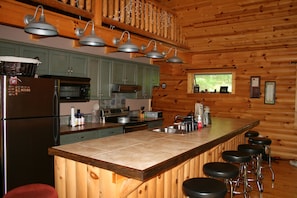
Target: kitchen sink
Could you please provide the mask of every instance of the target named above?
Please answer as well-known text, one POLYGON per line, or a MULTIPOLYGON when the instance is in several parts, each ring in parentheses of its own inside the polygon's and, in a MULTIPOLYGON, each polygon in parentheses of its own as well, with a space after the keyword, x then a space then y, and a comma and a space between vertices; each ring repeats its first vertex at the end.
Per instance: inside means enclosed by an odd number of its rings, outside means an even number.
POLYGON ((155 128, 151 131, 163 133, 174 134, 182 134, 189 133, 183 130, 180 130, 173 128, 155 128))

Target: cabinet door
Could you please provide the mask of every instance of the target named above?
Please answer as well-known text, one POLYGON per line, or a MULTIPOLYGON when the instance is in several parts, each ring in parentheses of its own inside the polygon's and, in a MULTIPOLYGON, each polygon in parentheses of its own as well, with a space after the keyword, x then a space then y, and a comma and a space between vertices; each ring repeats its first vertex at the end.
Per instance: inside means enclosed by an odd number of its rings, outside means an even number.
POLYGON ((1 42, 0 43, 0 56, 19 56, 19 45, 11 43, 1 42))
POLYGON ((102 59, 100 60, 99 79, 99 95, 101 99, 107 99, 111 98, 111 75, 112 61, 107 59, 102 59))
POLYGON ((108 128, 100 130, 99 129, 100 137, 105 137, 115 135, 124 133, 123 132, 123 127, 116 127, 114 128, 108 128))
POLYGON ((72 71, 69 69, 69 54, 61 51, 51 50, 49 53, 49 62, 50 74, 57 75, 61 75, 65 76, 70 74, 69 73, 72 71))
POLYGON ((44 75, 49 73, 49 64, 48 55, 48 51, 47 49, 37 48, 38 47, 21 46, 20 49, 20 54, 22 57, 33 58, 38 58, 41 62, 42 63, 37 66, 37 71, 35 72, 39 75, 44 75))
POLYGON ((86 77, 87 75, 87 65, 88 61, 87 56, 85 56, 73 53, 63 52, 64 51, 51 50, 49 54, 49 58, 50 74, 57 75, 71 76, 82 77, 86 77))
POLYGON ((136 64, 130 63, 126 63, 125 66, 124 76, 125 84, 135 85, 136 83, 137 66, 136 64))
POLYGON ((100 137, 98 129, 93 131, 88 131, 76 133, 70 134, 61 135, 60 138, 60 143, 61 145, 73 143, 87 140, 99 138, 100 137))
POLYGON ((86 77, 87 75, 87 65, 88 61, 87 60, 87 56, 75 54, 71 54, 70 57, 70 61, 69 65, 70 73, 67 75, 81 77, 86 77))
POLYGON ((90 94, 91 99, 98 99, 99 97, 99 66, 100 60, 99 58, 91 57, 90 57, 88 62, 89 68, 89 78, 91 78, 90 85, 91 83, 91 96, 90 94))
POLYGON ((123 62, 113 61, 112 66, 112 83, 117 84, 124 84, 124 66, 125 64, 123 62))
POLYGON ((144 69, 143 65, 138 65, 137 72, 137 85, 140 85, 142 88, 143 89, 135 94, 137 94, 137 98, 143 98, 144 81, 144 71, 143 67, 144 69))
POLYGON ((159 72, 160 74, 159 69, 159 67, 152 67, 151 72, 152 86, 159 86, 160 82, 159 81, 159 74, 160 76, 159 72))

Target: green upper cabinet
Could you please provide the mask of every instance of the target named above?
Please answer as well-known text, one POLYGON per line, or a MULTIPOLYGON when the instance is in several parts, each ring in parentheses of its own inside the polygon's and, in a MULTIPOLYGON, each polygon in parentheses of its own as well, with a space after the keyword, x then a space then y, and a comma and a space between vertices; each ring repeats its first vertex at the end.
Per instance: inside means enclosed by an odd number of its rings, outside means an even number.
POLYGON ((112 66, 112 83, 117 84, 126 84, 135 85, 136 83, 137 66, 138 65, 133 63, 121 61, 113 61, 112 66))
POLYGON ((92 57, 90 58, 89 59, 89 76, 91 79, 91 99, 109 99, 111 96, 111 86, 110 88, 111 80, 111 71, 112 61, 108 59, 92 57))
POLYGON ((138 68, 138 77, 137 84, 138 84, 142 86, 142 91, 137 94, 137 97, 146 98, 150 98, 152 95, 152 90, 154 86, 159 86, 159 67, 155 66, 145 65, 139 65, 138 68))
POLYGON ((49 74, 49 64, 48 55, 48 51, 47 49, 39 48, 32 46, 21 46, 20 49, 20 55, 21 57, 34 58, 39 58, 37 59, 41 61, 41 64, 38 65, 36 73, 39 75, 42 75, 49 74))
POLYGON ((19 56, 19 47, 18 45, 13 43, 9 43, 3 42, 1 40, 0 45, 0 56, 19 56))
POLYGON ((99 93, 100 99, 107 99, 111 98, 111 77, 112 61, 108 59, 101 59, 100 61, 100 65, 99 76, 100 80, 99 82, 100 84, 99 89, 99 93))
POLYGON ((82 77, 86 77, 87 75, 87 71, 88 57, 83 55, 74 53, 55 50, 54 51, 50 51, 49 56, 50 74, 56 75, 71 76, 82 77))

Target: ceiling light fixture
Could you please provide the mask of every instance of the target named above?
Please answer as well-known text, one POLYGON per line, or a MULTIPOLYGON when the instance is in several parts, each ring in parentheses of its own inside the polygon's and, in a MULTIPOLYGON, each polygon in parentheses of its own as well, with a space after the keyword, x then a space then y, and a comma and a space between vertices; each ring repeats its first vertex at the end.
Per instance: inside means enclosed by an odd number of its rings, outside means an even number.
POLYGON ((38 5, 35 11, 35 12, 34 16, 30 15, 26 15, 24 18, 24 22, 26 25, 24 29, 25 32, 32 34, 43 36, 56 36, 58 33, 56 28, 52 25, 46 22, 45 19, 44 10, 42 5, 38 5), (39 8, 41 8, 41 14, 38 22, 34 21, 36 20, 36 16, 39 8))
POLYGON ((124 31, 121 36, 120 39, 116 38, 113 39, 113 43, 114 45, 118 45, 121 40, 122 40, 125 33, 126 33, 128 34, 128 38, 126 42, 126 43, 123 44, 118 47, 118 51, 123 52, 138 52, 139 50, 138 46, 134 44, 131 42, 130 33, 128 31, 124 31))
POLYGON ((84 29, 80 28, 77 27, 75 30, 75 34, 80 37, 79 43, 82 45, 93 46, 99 47, 100 46, 104 46, 105 44, 105 42, 101 38, 97 36, 95 32, 94 21, 90 20, 92 21, 88 21, 84 29), (86 30, 86 29, 91 22, 92 24, 92 29, 90 35, 87 36, 83 36, 83 35, 86 30))
POLYGON ((141 48, 142 51, 144 51, 149 47, 152 42, 154 42, 154 46, 152 50, 152 51, 149 52, 144 55, 148 58, 164 58, 164 54, 157 51, 157 42, 154 40, 150 40, 148 44, 147 45, 147 46, 142 45, 141 48))
MULTIPOLYGON (((170 57, 171 58, 166 59, 166 62, 171 63, 183 63, 183 60, 179 57, 177 55, 177 50, 178 49, 174 48, 175 51, 174 52, 174 56, 170 57)), ((170 52, 173 48, 170 48, 167 53, 163 53, 165 54, 166 54, 166 55, 170 53, 170 52)))

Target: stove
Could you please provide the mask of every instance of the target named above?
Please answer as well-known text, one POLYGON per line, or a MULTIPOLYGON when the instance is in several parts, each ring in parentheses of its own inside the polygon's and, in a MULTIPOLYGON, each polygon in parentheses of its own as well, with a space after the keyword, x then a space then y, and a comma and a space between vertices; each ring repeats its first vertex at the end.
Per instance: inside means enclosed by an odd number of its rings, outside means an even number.
POLYGON ((147 123, 142 120, 137 116, 135 116, 135 113, 131 112, 130 112, 128 108, 111 108, 109 109, 103 109, 101 110, 101 114, 100 116, 104 115, 105 117, 105 121, 108 122, 114 123, 118 123, 118 118, 121 117, 129 117, 129 122, 123 124, 124 129, 124 133, 130 132, 147 129, 148 127, 147 123))

